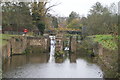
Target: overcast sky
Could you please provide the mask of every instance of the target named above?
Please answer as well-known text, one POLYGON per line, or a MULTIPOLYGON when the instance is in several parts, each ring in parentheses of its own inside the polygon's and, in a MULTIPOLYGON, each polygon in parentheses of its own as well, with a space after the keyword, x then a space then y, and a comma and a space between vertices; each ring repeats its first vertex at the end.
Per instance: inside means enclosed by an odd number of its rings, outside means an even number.
POLYGON ((120 0, 51 0, 51 3, 48 5, 56 4, 56 3, 60 5, 53 7, 51 11, 48 13, 54 14, 52 15, 65 16, 70 16, 68 15, 72 12, 70 11, 75 11, 76 12, 82 16, 86 16, 87 15, 89 11, 92 6, 93 5, 97 2, 103 3, 101 4, 105 6, 106 5, 110 6, 111 3, 116 3, 117 4, 120 0), (62 4, 59 4, 60 3, 62 4))

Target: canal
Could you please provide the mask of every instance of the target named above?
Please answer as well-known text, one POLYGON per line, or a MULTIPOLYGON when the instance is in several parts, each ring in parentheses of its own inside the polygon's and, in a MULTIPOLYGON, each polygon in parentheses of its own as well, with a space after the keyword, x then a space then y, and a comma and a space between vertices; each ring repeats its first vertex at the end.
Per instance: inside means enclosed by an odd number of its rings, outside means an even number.
POLYGON ((55 58, 55 51, 56 43, 55 39, 53 39, 54 37, 51 38, 50 52, 48 53, 32 53, 25 55, 14 55, 10 58, 8 58, 3 65, 3 78, 103 78, 103 73, 101 69, 97 64, 92 62, 92 59, 87 57, 88 56, 81 55, 82 52, 79 52, 79 54, 74 54, 70 55, 68 54, 63 58, 55 58))

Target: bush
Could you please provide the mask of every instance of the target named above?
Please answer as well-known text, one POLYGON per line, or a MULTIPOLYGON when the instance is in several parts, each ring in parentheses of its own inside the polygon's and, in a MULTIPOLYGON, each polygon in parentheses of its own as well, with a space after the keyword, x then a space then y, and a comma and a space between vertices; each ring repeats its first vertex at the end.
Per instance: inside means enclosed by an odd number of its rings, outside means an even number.
POLYGON ((58 51, 55 53, 55 57, 63 57, 64 53, 63 51, 58 51))

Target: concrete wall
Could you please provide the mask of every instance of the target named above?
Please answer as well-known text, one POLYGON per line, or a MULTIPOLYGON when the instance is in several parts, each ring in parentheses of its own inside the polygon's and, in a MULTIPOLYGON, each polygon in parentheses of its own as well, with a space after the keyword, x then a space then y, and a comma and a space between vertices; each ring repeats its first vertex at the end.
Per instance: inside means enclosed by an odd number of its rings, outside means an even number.
POLYGON ((12 49, 12 54, 22 54, 20 53, 24 52, 25 48, 26 50, 27 44, 27 38, 22 36, 18 37, 13 37, 10 41, 10 42, 12 49))
POLYGON ((118 61, 118 54, 117 50, 109 50, 105 48, 101 47, 99 49, 99 59, 100 57, 101 61, 103 61, 103 62, 106 66, 106 67, 115 71, 119 70, 118 69, 118 63, 117 65, 118 61))
POLYGON ((107 68, 108 67, 110 69, 116 69, 117 71, 116 67, 119 65, 117 64, 118 58, 118 50, 111 50, 104 48, 101 44, 97 43, 99 44, 97 46, 93 48, 94 53, 99 55, 100 60, 103 61, 107 68))
POLYGON ((104 49, 102 45, 98 43, 94 43, 93 47, 93 51, 94 53, 100 55, 98 56, 103 55, 103 49, 104 49))
POLYGON ((11 56, 11 55, 18 54, 23 54, 23 53, 26 49, 28 46, 37 46, 38 49, 38 46, 40 50, 49 51, 49 38, 37 38, 33 37, 33 38, 22 36, 18 36, 16 37, 12 37, 9 41, 8 39, 8 43, 4 46, 2 48, 2 58, 4 62, 4 58, 5 59, 11 56))
POLYGON ((38 49, 44 51, 48 52, 50 48, 50 40, 47 36, 47 38, 41 37, 43 38, 35 37, 27 37, 27 43, 28 41, 27 45, 30 46, 34 46, 32 47, 37 49, 40 48, 38 49))
POLYGON ((8 44, 2 47, 2 58, 3 60, 9 57, 10 57, 11 53, 12 53, 11 49, 11 45, 9 41, 8 44))
POLYGON ((55 51, 63 51, 63 35, 62 34, 58 34, 56 37, 56 44, 55 51))
POLYGON ((118 62, 119 64, 118 59, 118 51, 116 50, 111 50, 104 48, 101 46, 100 45, 99 52, 99 58, 98 63, 101 67, 105 74, 105 78, 106 77, 114 78, 117 77, 118 69, 119 69, 118 62))
POLYGON ((7 40, 7 44, 2 47, 2 58, 4 62, 4 58, 5 59, 9 57, 14 54, 20 54, 26 49, 27 45, 27 39, 24 37, 21 36, 17 37, 12 37, 11 39, 7 40))
POLYGON ((55 50, 58 51, 64 51, 62 50, 66 47, 69 47, 70 51, 71 52, 75 53, 77 49, 77 43, 76 36, 72 36, 69 38, 61 36, 56 36, 56 45, 55 50), (68 41, 68 45, 67 46, 63 43, 66 41, 68 41))
POLYGON ((73 36, 71 39, 71 46, 70 44, 71 48, 71 52, 74 52, 75 53, 77 49, 77 43, 76 36, 73 36))
MULTIPOLYGON (((107 72, 108 75, 107 76, 113 76, 111 74, 108 74, 109 71, 114 71, 114 74, 115 74, 115 72, 117 72, 118 71, 118 50, 110 50, 105 48, 101 44, 97 44, 96 48, 94 47, 94 52, 97 53, 99 55, 99 62, 98 63, 100 62, 100 64, 98 64, 101 65, 105 72, 107 72), (103 68, 103 66, 105 67, 103 68), (106 70, 105 70, 106 69, 106 70)), ((113 77, 114 77, 114 76, 113 77)))

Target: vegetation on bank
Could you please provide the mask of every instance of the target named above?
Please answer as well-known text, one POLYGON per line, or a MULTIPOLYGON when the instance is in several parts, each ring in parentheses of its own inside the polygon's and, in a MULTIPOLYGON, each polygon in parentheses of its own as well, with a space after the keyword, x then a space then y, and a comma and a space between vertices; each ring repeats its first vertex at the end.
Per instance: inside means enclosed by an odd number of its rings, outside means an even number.
MULTIPOLYGON (((103 46, 105 48, 109 50, 102 52, 105 54, 102 56, 100 56, 100 60, 102 60, 107 69, 102 71, 106 72, 105 73, 105 77, 114 78, 119 78, 119 73, 117 73, 118 67, 118 61, 117 63, 118 59, 118 52, 117 54, 118 44, 117 46, 118 42, 118 36, 116 35, 112 36, 114 35, 96 35, 93 37, 93 41, 97 42, 103 46), (113 73, 115 74, 112 74, 113 73)), ((104 66, 103 67, 104 69, 104 66)))
POLYGON ((76 37, 82 36, 78 34, 65 34, 66 37, 74 36, 78 36, 76 37))
POLYGON ((93 41, 100 43, 103 47, 108 48, 106 49, 114 50, 118 49, 117 45, 117 41, 115 37, 111 35, 94 35, 94 38, 93 36, 89 36, 93 38, 93 41))
POLYGON ((17 36, 19 35, 15 35, 5 34, 0 34, 0 45, 4 46, 5 45, 6 45, 8 41, 6 40, 8 40, 12 37, 17 36))

